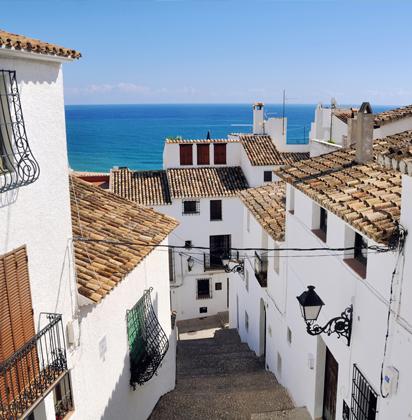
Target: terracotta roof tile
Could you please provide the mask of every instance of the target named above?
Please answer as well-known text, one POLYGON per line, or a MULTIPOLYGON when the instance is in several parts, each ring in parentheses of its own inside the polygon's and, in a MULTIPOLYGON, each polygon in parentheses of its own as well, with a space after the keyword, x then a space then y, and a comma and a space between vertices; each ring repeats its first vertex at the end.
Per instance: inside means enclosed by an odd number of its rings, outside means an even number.
POLYGON ((130 272, 155 248, 151 245, 159 245, 178 224, 176 220, 150 209, 135 204, 114 194, 92 185, 73 176, 70 176, 70 187, 72 222, 76 270, 77 274, 77 285, 79 293, 95 302, 100 302, 130 272), (137 244, 122 245, 104 242, 88 242, 75 239, 80 238, 114 241, 129 241, 137 244))
POLYGON ((229 138, 217 139, 187 139, 171 138, 167 138, 165 143, 172 144, 185 144, 206 143, 228 143, 239 142, 239 139, 235 138, 227 139, 229 138))
POLYGON ((283 241, 285 232, 285 182, 273 182, 263 186, 249 189, 242 191, 239 195, 242 201, 265 231, 276 241, 283 241))
POLYGON ((218 197, 234 196, 242 190, 248 188, 248 183, 240 167, 198 167, 194 168, 189 168, 167 169, 167 175, 171 196, 173 198, 218 197))
POLYGON ((265 166, 284 165, 291 164, 302 159, 306 159, 309 157, 309 153, 289 153, 279 152, 271 139, 270 135, 241 135, 239 138, 248 157, 253 167, 254 166, 265 166))
POLYGON ((43 41, 20 35, 10 33, 0 29, 0 48, 13 48, 17 50, 21 50, 47 55, 51 55, 70 58, 77 59, 81 57, 81 53, 75 50, 70 49, 53 44, 48 43, 43 41))
MULTIPOLYGON (((401 194, 401 172, 385 168, 375 161, 359 164, 354 161, 355 153, 353 149, 346 149, 298 162, 288 167, 277 170, 276 173, 285 181, 292 184, 322 206, 326 208, 378 243, 386 243, 395 229, 400 218, 401 194)), ((377 142, 374 145, 374 150, 385 147, 377 142)))
POLYGON ((126 168, 119 169, 113 169, 111 172, 111 190, 115 193, 123 197, 142 205, 150 206, 171 204, 169 188, 167 178, 166 171, 162 170, 154 171, 132 171, 126 168))
POLYGON ((412 117, 412 105, 408 105, 408 106, 401 107, 394 109, 382 112, 375 115, 375 124, 380 126, 393 121, 401 119, 407 117, 412 117))

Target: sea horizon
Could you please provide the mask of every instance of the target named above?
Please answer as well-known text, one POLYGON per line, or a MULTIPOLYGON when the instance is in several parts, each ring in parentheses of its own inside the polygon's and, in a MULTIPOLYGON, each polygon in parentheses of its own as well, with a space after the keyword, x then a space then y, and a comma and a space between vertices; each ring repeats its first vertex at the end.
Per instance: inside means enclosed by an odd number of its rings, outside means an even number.
MULTIPOLYGON (((212 138, 226 138, 228 134, 235 132, 251 133, 252 129, 252 104, 213 104, 188 103, 184 104, 95 104, 65 105, 69 163, 72 170, 107 172, 114 166, 125 166, 135 170, 161 169, 164 142, 166 138, 180 136, 187 139, 206 138, 208 131, 212 138)), ((285 104, 285 115, 287 122, 287 141, 291 144, 307 144, 310 125, 313 121, 316 104, 285 104)), ((265 107, 266 117, 281 117, 283 113, 283 104, 267 103, 265 107)), ((395 107, 374 105, 374 113, 395 107)))

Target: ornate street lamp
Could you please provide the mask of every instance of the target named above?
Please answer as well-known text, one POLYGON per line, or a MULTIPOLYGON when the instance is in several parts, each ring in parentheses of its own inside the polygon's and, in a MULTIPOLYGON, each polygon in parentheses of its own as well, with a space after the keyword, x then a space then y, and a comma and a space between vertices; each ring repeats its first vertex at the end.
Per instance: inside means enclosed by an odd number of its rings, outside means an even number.
POLYGON ((238 264, 237 264, 232 267, 231 267, 228 265, 232 262, 229 257, 230 256, 226 256, 222 258, 222 262, 225 272, 228 273, 232 272, 234 273, 243 274, 244 272, 244 262, 242 261, 238 261, 238 264))
POLYGON ((314 323, 318 317, 324 303, 315 290, 315 286, 308 286, 308 290, 304 292, 299 296, 297 298, 301 308, 302 316, 306 322, 308 335, 318 335, 325 332, 329 336, 333 333, 337 333, 338 339, 342 336, 346 337, 348 346, 350 345, 352 322, 353 306, 351 305, 344 310, 339 317, 332 318, 324 327, 314 323))

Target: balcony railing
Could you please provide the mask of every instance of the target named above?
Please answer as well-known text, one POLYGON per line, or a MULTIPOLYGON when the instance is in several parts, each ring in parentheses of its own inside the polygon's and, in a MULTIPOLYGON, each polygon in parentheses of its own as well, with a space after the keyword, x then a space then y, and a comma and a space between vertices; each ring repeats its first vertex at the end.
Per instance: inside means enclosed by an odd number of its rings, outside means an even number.
POLYGON ((254 269, 256 278, 258 281, 261 287, 267 287, 267 273, 268 263, 267 258, 263 257, 256 252, 255 253, 255 260, 254 269))
POLYGON ((3 363, 0 366, 0 419, 14 420, 27 415, 32 407, 36 405, 67 371, 67 363, 61 314, 45 314, 49 323, 28 342, 3 363))
POLYGON ((238 261, 240 260, 239 253, 238 251, 227 251, 221 256, 223 257, 218 257, 216 253, 208 254, 204 253, 204 271, 213 271, 224 270, 224 267, 222 259, 224 258, 226 253, 228 259, 229 258, 232 261, 238 261))

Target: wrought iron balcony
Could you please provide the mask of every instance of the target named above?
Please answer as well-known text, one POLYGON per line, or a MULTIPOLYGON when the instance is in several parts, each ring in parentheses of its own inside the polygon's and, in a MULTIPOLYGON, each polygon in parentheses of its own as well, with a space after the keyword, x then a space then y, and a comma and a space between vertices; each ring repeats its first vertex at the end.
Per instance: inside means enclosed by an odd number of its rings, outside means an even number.
POLYGON ((239 251, 227 251, 220 257, 214 253, 208 254, 204 253, 204 271, 215 271, 224 270, 225 268, 223 261, 224 258, 227 258, 233 261, 239 262, 240 260, 239 251))
POLYGON ((30 411, 67 372, 67 363, 61 314, 45 314, 49 323, 29 341, 2 364, 0 364, 0 419, 14 420, 26 416, 30 411))
POLYGON ((261 287, 267 287, 267 273, 268 263, 267 258, 264 257, 255 252, 255 262, 254 266, 255 276, 259 283, 261 287))

